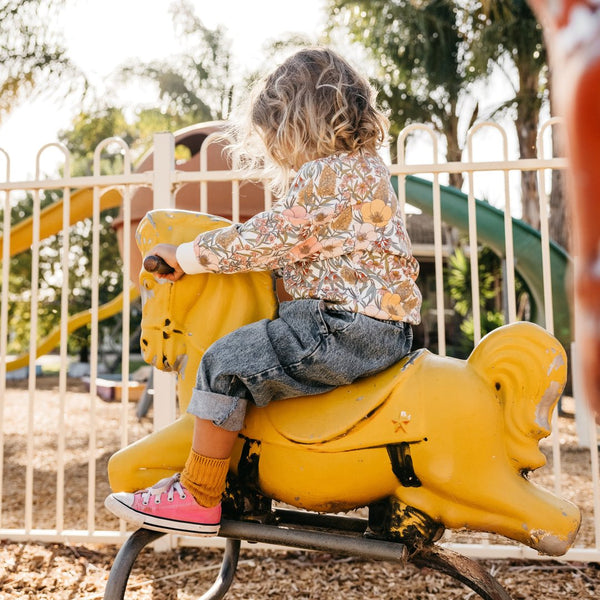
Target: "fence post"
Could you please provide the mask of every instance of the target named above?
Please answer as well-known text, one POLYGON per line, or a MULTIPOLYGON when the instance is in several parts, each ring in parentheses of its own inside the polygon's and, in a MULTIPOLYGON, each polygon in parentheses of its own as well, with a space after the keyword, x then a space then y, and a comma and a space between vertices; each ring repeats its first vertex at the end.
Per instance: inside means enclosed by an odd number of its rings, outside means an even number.
MULTIPOLYGON (((174 170, 174 137, 170 132, 154 134, 153 188, 153 209, 164 209, 174 207, 174 198, 172 192, 172 185, 174 170)), ((176 381, 174 375, 155 369, 154 374, 154 404, 153 408, 154 420, 154 430, 159 430, 173 422, 176 417, 176 398, 175 387, 176 381)))
MULTIPOLYGON (((175 144, 173 135, 168 132, 155 133, 153 137, 154 145, 153 172, 153 209, 163 209, 174 208, 173 179, 175 163, 174 150, 175 144)), ((174 373, 168 373, 154 368, 153 377, 153 423, 154 431, 160 430, 176 420, 176 378, 174 373)), ((167 551, 173 548, 175 544, 172 535, 167 535, 154 542, 153 547, 158 551, 167 551)))
POLYGON ((574 313, 574 340, 571 345, 571 357, 573 388, 573 395, 575 402, 575 428, 579 447, 590 449, 592 444, 596 444, 596 438, 590 435, 590 430, 594 431, 595 427, 590 427, 590 423, 594 423, 594 417, 589 406, 583 379, 583 374, 581 364, 581 346, 578 335, 583 326, 581 319, 581 310, 578 310, 578 303, 576 299, 574 313))

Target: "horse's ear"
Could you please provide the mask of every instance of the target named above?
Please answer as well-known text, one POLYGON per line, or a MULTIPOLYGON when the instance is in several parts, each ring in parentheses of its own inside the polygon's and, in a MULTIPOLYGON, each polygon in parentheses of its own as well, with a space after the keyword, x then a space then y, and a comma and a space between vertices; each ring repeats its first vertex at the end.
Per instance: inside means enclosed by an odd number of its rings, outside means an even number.
POLYGON ((559 341, 538 325, 526 322, 520 322, 498 328, 484 337, 469 357, 468 362, 488 383, 492 392, 503 406, 505 419, 507 442, 510 454, 520 465, 522 469, 536 468, 540 461, 537 442, 550 434, 551 414, 564 388, 567 374, 567 357, 559 341))
POLYGON ((179 244, 193 240, 199 233, 231 225, 230 220, 202 213, 175 209, 150 210, 140 222, 136 232, 136 241, 140 252, 144 255, 153 247, 159 243, 179 244))

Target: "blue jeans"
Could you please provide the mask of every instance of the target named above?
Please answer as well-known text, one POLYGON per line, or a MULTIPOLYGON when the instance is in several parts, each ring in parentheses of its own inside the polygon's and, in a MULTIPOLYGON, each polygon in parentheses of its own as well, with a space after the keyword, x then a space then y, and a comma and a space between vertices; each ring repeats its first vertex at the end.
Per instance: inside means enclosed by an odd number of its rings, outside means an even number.
POLYGON ((411 350, 412 332, 410 325, 402 322, 377 320, 362 314, 328 308, 322 300, 309 300, 286 301, 279 306, 279 318, 258 321, 234 331, 215 342, 205 353, 199 366, 196 384, 188 409, 189 413, 230 431, 236 431, 242 428, 248 400, 260 407, 274 400, 323 393, 385 369, 398 361, 411 350))

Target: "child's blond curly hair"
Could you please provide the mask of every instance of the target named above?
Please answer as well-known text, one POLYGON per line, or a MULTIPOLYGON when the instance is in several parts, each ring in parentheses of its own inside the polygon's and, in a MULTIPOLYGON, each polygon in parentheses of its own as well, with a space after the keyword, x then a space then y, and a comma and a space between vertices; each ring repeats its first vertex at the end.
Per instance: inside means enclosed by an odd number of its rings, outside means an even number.
POLYGON ((244 107, 241 118, 232 122, 229 133, 237 141, 229 147, 235 167, 255 176, 259 172, 277 194, 284 192, 289 184, 290 172, 308 161, 342 152, 352 153, 361 150, 373 153, 386 141, 389 124, 387 117, 376 107, 374 88, 344 59, 328 48, 309 48, 298 51, 256 85, 244 107))

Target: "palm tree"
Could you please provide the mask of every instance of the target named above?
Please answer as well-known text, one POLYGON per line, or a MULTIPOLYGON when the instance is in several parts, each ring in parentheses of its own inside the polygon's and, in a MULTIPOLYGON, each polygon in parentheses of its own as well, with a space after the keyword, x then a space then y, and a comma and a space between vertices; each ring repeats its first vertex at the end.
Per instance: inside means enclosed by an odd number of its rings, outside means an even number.
MULTIPOLYGON (((372 54, 380 68, 375 78, 381 87, 383 105, 390 110, 392 123, 391 133, 396 134, 409 123, 430 123, 446 142, 446 157, 448 161, 460 161, 462 154, 462 146, 459 133, 459 119, 464 118, 471 124, 477 119, 478 106, 464 102, 469 85, 477 76, 476 72, 464 68, 465 42, 462 13, 453 2, 445 0, 432 0, 428 2, 376 0, 355 1, 330 0, 329 10, 334 20, 334 26, 346 23, 353 40, 363 45, 372 54)), ((450 176, 450 184, 460 188, 462 184, 462 174, 453 172, 450 176)))
MULTIPOLYGON (((474 23, 469 66, 480 72, 486 69, 491 73, 493 67, 498 67, 514 90, 514 96, 496 108, 496 112, 514 109, 514 120, 521 158, 534 158, 536 154, 536 141, 539 125, 540 111, 544 103, 548 101, 548 77, 547 58, 542 29, 525 0, 504 0, 492 2, 488 0, 483 2, 470 2, 474 23)), ((535 172, 523 172, 521 176, 522 204, 522 219, 539 230, 540 220, 538 205, 538 194, 535 172)))
POLYGON ((64 92, 64 82, 72 83, 78 74, 68 58, 59 35, 48 23, 56 22, 55 12, 63 2, 59 0, 0 0, 0 54, 3 58, 0 62, 0 122, 14 109, 26 93, 29 97, 43 90, 61 87, 64 92), (50 82, 54 85, 41 85, 50 82))
POLYGON ((230 42, 223 27, 208 29, 196 15, 192 3, 188 0, 179 0, 171 5, 170 10, 179 38, 187 45, 184 52, 167 60, 143 64, 136 63, 125 66, 122 72, 125 77, 135 76, 152 81, 157 85, 166 112, 174 117, 184 115, 196 123, 210 120, 227 118, 231 109, 233 89, 231 70, 230 42))
MULTIPOLYGON (((407 124, 413 122, 431 123, 447 143, 447 161, 461 160, 462 149, 459 131, 459 122, 462 117, 469 127, 480 113, 478 103, 464 101, 470 96, 472 82, 489 80, 492 72, 503 71, 514 92, 509 100, 495 107, 489 117, 512 110, 521 158, 534 158, 541 106, 550 101, 547 58, 541 29, 525 0, 330 0, 329 9, 333 19, 332 29, 342 24, 348 28, 353 40, 366 48, 379 66, 378 80, 382 87, 384 104, 390 109, 393 122, 392 133, 396 133, 407 124)), ((561 173, 554 172, 551 199, 550 229, 552 238, 566 245, 565 206, 561 173)), ((539 228, 538 196, 535 173, 524 172, 521 178, 523 218, 534 227, 539 228)), ((452 174, 450 180, 452 186, 461 187, 461 174, 452 174)))

